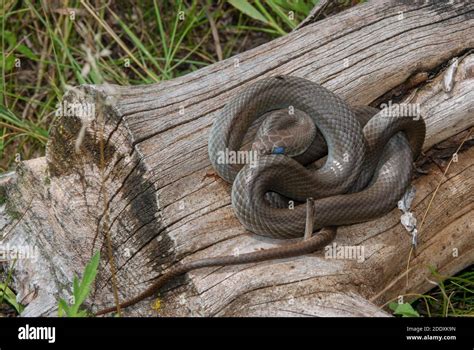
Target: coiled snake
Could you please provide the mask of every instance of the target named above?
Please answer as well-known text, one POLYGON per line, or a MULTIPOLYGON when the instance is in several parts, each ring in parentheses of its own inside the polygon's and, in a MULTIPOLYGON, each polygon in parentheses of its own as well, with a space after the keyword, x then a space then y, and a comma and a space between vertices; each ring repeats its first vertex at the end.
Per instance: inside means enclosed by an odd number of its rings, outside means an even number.
MULTIPOLYGON (((120 305, 126 307, 154 294, 170 279, 194 269, 211 266, 241 264, 279 258, 285 258, 314 252, 330 242, 335 236, 335 227, 374 219, 393 209, 406 190, 411 179, 413 161, 420 154, 425 136, 425 124, 423 119, 384 113, 370 107, 350 107, 335 94, 319 85, 305 79, 291 76, 276 76, 262 79, 245 88, 227 104, 213 124, 208 141, 209 158, 215 170, 221 178, 232 184, 232 205, 237 217, 245 228, 257 234, 277 238, 292 238, 303 236, 306 220, 306 206, 302 204, 310 197, 315 199, 313 225, 314 229, 325 228, 310 238, 276 248, 232 256, 213 257, 173 266, 142 294, 120 305), (256 133, 257 139, 246 150, 247 154, 257 154, 256 159, 249 164, 237 164, 226 159, 225 155, 239 152, 246 140, 252 139, 256 133), (327 153, 327 157, 322 166, 304 166, 313 163, 327 153)), ((96 315, 114 311, 114 307, 99 311, 96 315)))

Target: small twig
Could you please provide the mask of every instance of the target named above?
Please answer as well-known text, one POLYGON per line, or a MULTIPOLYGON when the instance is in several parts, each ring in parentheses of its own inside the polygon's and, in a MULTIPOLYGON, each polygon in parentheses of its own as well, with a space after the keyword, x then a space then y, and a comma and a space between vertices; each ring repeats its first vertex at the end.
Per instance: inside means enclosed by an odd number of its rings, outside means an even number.
POLYGON ((304 240, 311 238, 313 232, 314 218, 314 199, 310 197, 311 198, 307 198, 306 207, 306 224, 305 229, 304 240))
POLYGON ((209 21, 214 42, 215 49, 218 60, 218 61, 222 61, 223 59, 223 55, 218 32, 216 24, 213 18, 211 13, 209 12, 207 8, 204 10, 209 21))
POLYGON ((322 0, 317 4, 316 4, 305 19, 298 25, 293 29, 296 30, 301 28, 307 25, 315 22, 319 20, 322 16, 324 11, 327 9, 330 2, 329 0, 322 0))

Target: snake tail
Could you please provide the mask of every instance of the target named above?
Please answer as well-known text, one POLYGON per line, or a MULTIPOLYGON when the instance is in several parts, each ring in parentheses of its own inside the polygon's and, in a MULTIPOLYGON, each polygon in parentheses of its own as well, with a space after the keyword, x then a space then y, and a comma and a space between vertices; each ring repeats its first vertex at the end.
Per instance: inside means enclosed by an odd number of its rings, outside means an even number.
MULTIPOLYGON (((324 247, 334 239, 336 234, 336 227, 326 227, 306 240, 302 240, 279 247, 236 255, 222 256, 196 260, 185 264, 175 265, 167 272, 161 276, 148 288, 143 292, 135 297, 124 302, 120 303, 120 308, 126 308, 154 295, 168 282, 172 279, 193 270, 206 267, 235 265, 259 262, 268 260, 288 258, 312 253, 324 247)), ((116 311, 118 307, 114 306, 97 311, 95 315, 104 315, 116 311)))

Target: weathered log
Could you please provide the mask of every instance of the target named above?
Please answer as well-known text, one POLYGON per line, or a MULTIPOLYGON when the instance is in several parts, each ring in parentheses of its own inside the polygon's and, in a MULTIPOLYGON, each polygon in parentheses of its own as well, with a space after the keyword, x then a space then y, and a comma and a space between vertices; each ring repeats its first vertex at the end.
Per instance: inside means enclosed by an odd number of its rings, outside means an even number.
MULTIPOLYGON (((105 232, 110 234, 120 301, 136 295, 175 262, 256 250, 289 243, 258 237, 245 231, 234 216, 230 203, 230 186, 213 175, 207 154, 207 138, 210 125, 227 100, 248 84, 265 76, 287 74, 304 77, 320 83, 353 104, 372 104, 396 90, 399 98, 419 105, 428 127, 424 149, 474 125, 474 55, 466 54, 474 45, 473 4, 469 2, 410 4, 400 1, 376 1, 359 6, 302 28, 284 37, 177 79, 147 86, 123 87, 114 85, 84 86, 65 94, 64 105, 80 102, 82 106, 95 106, 94 118, 77 113, 59 118, 48 145, 46 157, 21 163, 15 174, 3 180, 7 201, 0 213, 0 226, 4 234, 3 245, 37 247, 39 252, 36 260, 21 259, 16 262, 14 277, 19 298, 30 302, 23 315, 55 315, 58 297, 70 296, 73 276, 80 273, 93 252, 103 247, 105 232), (459 57, 449 90, 450 60, 459 57), (426 77, 418 81, 413 76, 426 77)), ((474 149, 460 154, 445 178, 436 167, 414 182, 418 191, 414 206, 414 214, 420 221, 438 181, 443 182, 420 234, 419 246, 406 274, 411 238, 400 224, 398 208, 376 221, 339 228, 334 247, 355 246, 364 251, 364 261, 329 258, 330 249, 299 258, 228 267, 200 269, 174 281, 162 292, 161 309, 154 311, 147 300, 125 311, 128 315, 215 315, 224 316, 257 315, 381 316, 388 315, 377 307, 401 294, 424 292, 430 288, 428 265, 433 265, 443 274, 454 274, 474 261, 472 233, 474 220, 472 204, 474 149)), ((91 301, 98 307, 113 304, 110 268, 104 247, 99 277, 91 301)))

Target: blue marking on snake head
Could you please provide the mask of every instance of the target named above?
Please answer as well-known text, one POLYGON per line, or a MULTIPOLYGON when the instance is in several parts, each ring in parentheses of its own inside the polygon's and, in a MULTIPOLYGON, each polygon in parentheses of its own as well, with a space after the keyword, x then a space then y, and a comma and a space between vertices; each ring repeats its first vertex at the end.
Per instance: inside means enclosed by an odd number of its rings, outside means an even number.
POLYGON ((280 146, 274 146, 272 150, 272 154, 284 154, 285 150, 285 148, 280 146))

